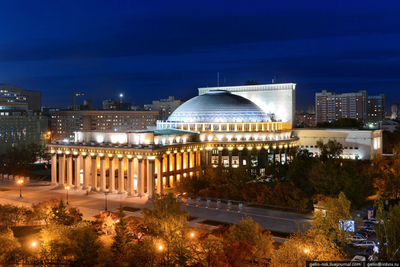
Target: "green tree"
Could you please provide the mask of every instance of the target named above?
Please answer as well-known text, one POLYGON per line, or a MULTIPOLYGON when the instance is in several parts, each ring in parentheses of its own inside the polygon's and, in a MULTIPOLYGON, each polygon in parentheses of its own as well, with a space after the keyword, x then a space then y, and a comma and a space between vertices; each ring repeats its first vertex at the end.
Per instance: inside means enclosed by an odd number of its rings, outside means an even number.
POLYGON ((99 239, 98 235, 96 234, 92 225, 83 223, 81 227, 74 228, 72 238, 75 240, 72 243, 75 253, 73 262, 74 262, 76 266, 96 266, 99 262, 99 254, 104 250, 103 245, 99 239))
POLYGON ((144 218, 144 222, 148 228, 148 233, 153 236, 160 239, 163 249, 163 254, 165 257, 165 263, 167 266, 177 264, 181 265, 190 260, 190 252, 188 248, 188 238, 186 232, 188 214, 186 211, 182 211, 180 207, 181 203, 179 203, 172 193, 165 195, 161 195, 155 194, 153 204, 153 210, 147 209, 143 209, 142 211, 144 218))
POLYGON ((292 162, 289 165, 288 176, 290 181, 292 181, 296 187, 310 195, 314 194, 314 190, 309 178, 310 177, 309 173, 312 168, 316 162, 316 158, 312 157, 308 150, 299 150, 295 155, 292 162))
POLYGON ((66 264, 67 261, 73 261, 75 254, 75 249, 76 245, 71 237, 73 236, 73 232, 71 227, 62 224, 50 223, 42 228, 40 234, 40 240, 41 244, 40 255, 41 261, 44 266, 55 265, 61 265, 66 264))
POLYGON ((14 234, 12 230, 8 227, 0 227, 0 238, 1 242, 0 251, 0 265, 3 266, 16 266, 18 262, 22 259, 22 254, 21 247, 18 241, 14 236, 14 234))
POLYGON ((306 261, 341 261, 344 256, 343 250, 335 244, 324 235, 314 229, 309 229, 311 230, 304 231, 290 237, 288 241, 284 242, 282 246, 272 255, 270 266, 277 267, 299 267, 306 266, 306 261))
POLYGON ((233 255, 236 258, 239 254, 241 250, 245 255, 247 252, 245 248, 249 248, 249 253, 248 258, 252 263, 259 262, 263 259, 269 258, 273 250, 272 242, 272 237, 269 231, 265 231, 261 228, 259 224, 255 222, 249 217, 241 220, 239 224, 234 224, 230 227, 229 232, 227 236, 227 245, 225 249, 228 253, 228 258, 232 259, 233 255), (239 249, 240 250, 232 249, 236 246, 234 244, 238 245, 239 249))
POLYGON ((112 251, 116 254, 117 254, 117 257, 122 257, 123 259, 126 255, 127 250, 128 251, 129 245, 132 241, 132 238, 129 231, 128 227, 128 223, 122 205, 118 210, 118 218, 117 222, 115 226, 115 235, 113 238, 113 242, 111 246, 112 251))
POLYGON ((320 149, 320 156, 321 160, 326 161, 327 158, 339 158, 343 151, 343 147, 342 144, 335 140, 332 140, 330 138, 326 144, 324 144, 323 140, 321 140, 317 141, 316 146, 316 147, 320 149))
POLYGON ((53 216, 54 216, 53 209, 59 205, 59 200, 55 199, 50 199, 50 200, 37 203, 38 204, 32 204, 32 209, 35 216, 35 219, 39 221, 43 221, 44 220, 46 224, 48 224, 53 216))
POLYGON ((395 205, 390 207, 388 212, 387 210, 386 212, 383 202, 382 198, 379 197, 375 202, 376 212, 376 218, 381 222, 376 228, 375 226, 377 236, 379 241, 379 255, 378 257, 380 261, 400 261, 400 204, 395 205))
POLYGON ((337 198, 329 198, 325 201, 321 201, 317 203, 318 209, 313 213, 314 217, 311 224, 314 229, 321 234, 331 241, 335 240, 343 243, 347 243, 347 238, 349 234, 347 227, 344 223, 352 218, 350 212, 350 206, 351 204, 342 191, 337 198))
POLYGON ((61 198, 57 206, 52 207, 52 211, 53 215, 51 218, 51 222, 58 224, 61 224, 69 226, 75 224, 80 221, 82 220, 82 213, 75 207, 69 207, 67 208, 65 204, 61 198))

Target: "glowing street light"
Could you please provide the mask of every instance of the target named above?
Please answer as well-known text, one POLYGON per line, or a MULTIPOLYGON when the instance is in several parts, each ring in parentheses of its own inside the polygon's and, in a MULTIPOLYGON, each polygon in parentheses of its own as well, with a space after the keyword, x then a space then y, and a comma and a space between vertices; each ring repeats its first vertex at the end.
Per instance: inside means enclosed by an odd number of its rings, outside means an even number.
POLYGON ((67 186, 65 188, 67 192, 67 200, 66 204, 68 205, 69 204, 68 201, 68 191, 70 188, 71 187, 67 186))
POLYGON ((18 180, 17 182, 20 186, 20 198, 22 198, 22 186, 23 180, 18 180))
POLYGON ((32 245, 32 247, 36 247, 37 243, 35 242, 33 242, 32 245))

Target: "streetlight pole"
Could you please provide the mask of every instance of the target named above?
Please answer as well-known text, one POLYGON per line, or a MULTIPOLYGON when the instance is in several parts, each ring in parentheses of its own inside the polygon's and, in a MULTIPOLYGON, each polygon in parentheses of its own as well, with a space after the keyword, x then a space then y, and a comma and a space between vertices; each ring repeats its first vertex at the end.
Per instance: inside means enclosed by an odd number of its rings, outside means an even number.
POLYGON ((106 191, 104 191, 105 197, 105 211, 107 211, 107 196, 109 192, 108 190, 106 191))
POLYGON ((22 186, 23 180, 18 180, 17 182, 20 186, 20 198, 22 198, 22 186))
POLYGON ((68 201, 68 191, 70 188, 71 187, 67 186, 65 188, 67 191, 67 200, 66 204, 68 205, 69 204, 68 201))

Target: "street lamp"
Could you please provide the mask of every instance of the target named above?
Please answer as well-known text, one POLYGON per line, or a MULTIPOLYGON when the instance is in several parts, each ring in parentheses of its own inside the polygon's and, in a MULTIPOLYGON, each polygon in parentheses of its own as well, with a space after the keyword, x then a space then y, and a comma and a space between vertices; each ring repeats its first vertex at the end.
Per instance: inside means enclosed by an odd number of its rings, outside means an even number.
POLYGON ((107 196, 109 192, 108 190, 106 191, 104 191, 105 197, 105 211, 107 211, 107 196))
POLYGON ((20 198, 22 198, 22 186, 23 180, 18 180, 17 182, 20 186, 20 198))
POLYGON ((68 205, 69 204, 68 201, 68 191, 70 188, 71 187, 67 186, 65 188, 67 191, 67 200, 66 204, 68 205))

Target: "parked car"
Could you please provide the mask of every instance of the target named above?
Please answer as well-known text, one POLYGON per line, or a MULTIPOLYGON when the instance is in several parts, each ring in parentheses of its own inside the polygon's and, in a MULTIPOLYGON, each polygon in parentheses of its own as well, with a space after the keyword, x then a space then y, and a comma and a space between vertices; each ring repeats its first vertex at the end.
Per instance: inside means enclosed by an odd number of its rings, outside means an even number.
MULTIPOLYGON (((379 224, 379 220, 375 218, 372 218, 368 220, 365 220, 362 222, 367 223, 371 223, 377 225, 379 224)), ((381 223, 383 223, 383 220, 381 220, 381 223)))
POLYGON ((366 238, 369 238, 367 237, 371 234, 366 231, 360 231, 356 233, 366 238))
POLYGON ((363 228, 372 228, 376 226, 375 224, 371 223, 364 223, 360 226, 363 228))
POLYGON ((357 255, 355 256, 354 256, 352 260, 351 261, 351 262, 366 261, 366 257, 365 256, 357 255))
POLYGON ((355 242, 359 242, 367 240, 366 238, 360 235, 354 235, 354 236, 347 238, 350 240, 354 243, 355 242))
POLYGON ((374 241, 366 240, 364 241, 353 243, 353 246, 357 248, 363 248, 365 249, 369 247, 367 246, 373 246, 375 247, 376 245, 374 241))
POLYGON ((374 228, 367 227, 363 229, 365 230, 363 231, 365 231, 371 234, 374 233, 375 233, 375 232, 374 228))

